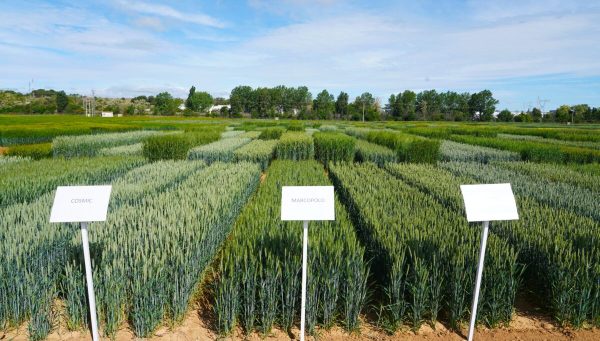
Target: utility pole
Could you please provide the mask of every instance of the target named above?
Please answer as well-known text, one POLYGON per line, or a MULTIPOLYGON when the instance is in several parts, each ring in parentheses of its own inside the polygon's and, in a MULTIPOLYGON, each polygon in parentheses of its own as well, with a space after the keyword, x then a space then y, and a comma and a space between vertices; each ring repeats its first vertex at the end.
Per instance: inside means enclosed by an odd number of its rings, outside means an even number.
POLYGON ((92 90, 92 107, 91 112, 92 110, 92 116, 95 116, 95 93, 93 89, 92 90))
POLYGON ((545 115, 545 111, 544 108, 546 103, 550 102, 550 100, 546 99, 540 99, 539 95, 537 98, 538 105, 538 109, 539 108, 543 116, 545 115))
POLYGON ((569 110, 571 114, 571 125, 575 124, 574 123, 574 114, 575 110, 572 108, 569 109, 569 110))
POLYGON ((93 89, 92 92, 92 97, 86 96, 82 97, 84 98, 82 99, 86 117, 91 117, 95 116, 95 94, 93 89))
POLYGON ((30 102, 29 105, 29 114, 33 113, 32 112, 33 97, 32 88, 34 81, 34 79, 32 78, 29 83, 30 102))

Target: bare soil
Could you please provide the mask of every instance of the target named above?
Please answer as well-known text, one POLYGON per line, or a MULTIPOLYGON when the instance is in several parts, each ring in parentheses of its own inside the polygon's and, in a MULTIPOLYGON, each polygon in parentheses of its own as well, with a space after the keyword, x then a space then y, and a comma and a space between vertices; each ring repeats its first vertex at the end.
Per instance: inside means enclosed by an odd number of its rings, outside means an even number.
MULTIPOLYGON (((572 330, 560 328, 543 318, 528 316, 517 313, 509 327, 492 329, 480 328, 476 331, 475 340, 506 341, 512 340, 527 341, 576 340, 588 341, 600 340, 600 329, 592 329, 572 330)), ((407 330, 401 330, 391 335, 366 322, 362 322, 360 333, 349 334, 337 327, 325 331, 320 329, 315 337, 308 337, 307 340, 356 341, 386 341, 407 340, 411 341, 438 340, 466 340, 466 328, 461 334, 447 329, 443 324, 437 323, 434 329, 427 325, 423 325, 417 333, 407 330)), ((205 319, 194 308, 187 316, 183 323, 171 330, 166 327, 162 327, 157 330, 154 337, 147 339, 155 341, 171 341, 182 340, 186 341, 223 340, 242 340, 257 341, 261 340, 274 341, 295 340, 299 339, 297 329, 293 330, 291 335, 283 331, 275 329, 268 335, 253 334, 248 337, 244 336, 240 329, 231 336, 220 337, 211 329, 205 319)), ((90 332, 76 331, 69 331, 65 329, 63 319, 59 317, 58 325, 50 335, 48 341, 62 341, 91 340, 90 332)), ((24 341, 29 340, 25 324, 18 329, 4 333, 0 332, 0 341, 24 341)), ((116 335, 116 341, 139 340, 128 327, 124 326, 116 335)), ((107 337, 101 340, 109 340, 107 337)))

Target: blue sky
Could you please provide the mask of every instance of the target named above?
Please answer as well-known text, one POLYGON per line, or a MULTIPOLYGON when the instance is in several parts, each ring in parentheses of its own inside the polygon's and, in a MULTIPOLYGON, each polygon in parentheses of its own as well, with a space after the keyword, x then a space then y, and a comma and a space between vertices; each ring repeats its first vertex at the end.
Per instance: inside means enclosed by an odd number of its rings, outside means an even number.
POLYGON ((99 95, 116 97, 154 94, 165 90, 184 98, 191 84, 216 96, 226 96, 235 85, 268 86, 308 86, 314 95, 324 88, 337 95, 342 89, 354 97, 367 90, 385 103, 390 94, 409 89, 416 91, 427 89, 466 91, 492 90, 502 107, 520 111, 537 105, 537 97, 548 100, 546 110, 564 104, 586 103, 600 107, 600 1, 414 1, 261 0, 229 1, 92 0, 88 1, 0 1, 0 88, 27 91, 29 81, 33 79, 35 88, 51 88, 86 94, 93 89, 99 95))

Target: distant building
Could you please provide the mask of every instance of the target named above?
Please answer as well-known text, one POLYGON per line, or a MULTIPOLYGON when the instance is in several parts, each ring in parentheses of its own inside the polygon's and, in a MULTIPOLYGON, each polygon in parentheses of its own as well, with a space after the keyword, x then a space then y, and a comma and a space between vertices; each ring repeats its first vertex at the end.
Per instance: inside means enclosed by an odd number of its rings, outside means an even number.
POLYGON ((114 117, 113 112, 111 111, 102 111, 101 113, 101 117, 114 117))
POLYGON ((209 113, 216 112, 214 111, 220 112, 222 108, 227 108, 229 111, 231 108, 231 106, 229 105, 212 105, 209 110, 209 113))
POLYGON ((179 105, 178 108, 180 111, 184 111, 186 108, 184 103, 183 103, 179 105))

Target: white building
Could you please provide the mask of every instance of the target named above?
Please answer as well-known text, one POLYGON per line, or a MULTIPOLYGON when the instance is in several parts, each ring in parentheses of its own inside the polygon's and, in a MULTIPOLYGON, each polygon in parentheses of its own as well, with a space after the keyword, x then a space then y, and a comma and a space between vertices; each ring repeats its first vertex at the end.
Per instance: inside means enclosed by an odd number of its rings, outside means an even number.
POLYGON ((231 108, 231 106, 229 105, 212 105, 209 110, 209 113, 216 112, 214 111, 220 112, 222 108, 227 108, 229 111, 231 108))
POLYGON ((111 111, 102 111, 101 113, 101 117, 114 117, 113 112, 111 111))

